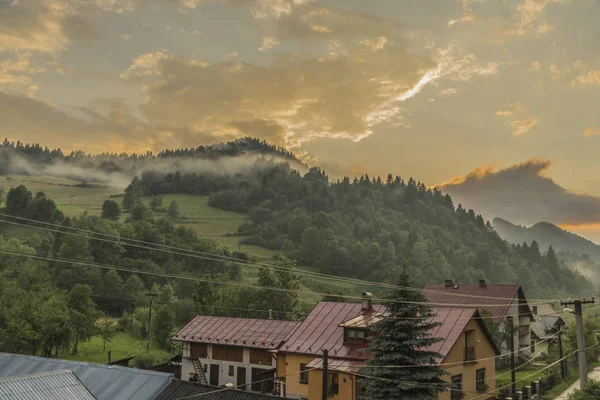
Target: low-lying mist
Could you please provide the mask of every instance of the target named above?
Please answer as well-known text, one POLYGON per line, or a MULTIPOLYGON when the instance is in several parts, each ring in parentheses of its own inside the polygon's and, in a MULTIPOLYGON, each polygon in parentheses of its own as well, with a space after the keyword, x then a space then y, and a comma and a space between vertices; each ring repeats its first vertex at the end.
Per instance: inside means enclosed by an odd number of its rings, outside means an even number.
POLYGON ((280 163, 287 163, 303 174, 308 170, 307 166, 298 161, 293 160, 274 154, 249 153, 235 156, 221 156, 217 158, 176 157, 158 158, 140 157, 136 159, 112 157, 101 157, 74 159, 67 161, 55 160, 48 163, 35 162, 22 155, 16 153, 7 149, 0 149, 0 175, 10 175, 49 176, 105 186, 121 190, 125 188, 135 176, 139 176, 144 172, 156 172, 165 174, 177 171, 194 173, 208 172, 219 174, 232 174, 243 173, 252 168, 256 168, 257 164, 267 166, 280 163))

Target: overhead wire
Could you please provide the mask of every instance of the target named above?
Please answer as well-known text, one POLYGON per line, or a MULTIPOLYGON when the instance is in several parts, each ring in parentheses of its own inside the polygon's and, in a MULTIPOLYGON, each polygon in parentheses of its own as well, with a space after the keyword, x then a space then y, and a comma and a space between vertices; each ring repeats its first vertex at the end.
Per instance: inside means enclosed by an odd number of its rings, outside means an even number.
MULTIPOLYGON (((132 273, 151 275, 176 279, 183 279, 201 282, 242 287, 291 293, 302 293, 302 292, 291 289, 253 285, 228 281, 219 281, 210 279, 206 279, 190 275, 173 274, 173 273, 149 271, 125 267, 68 259, 35 255, 27 253, 11 251, 0 248, 0 253, 47 261, 51 261, 109 269, 132 273)), ((440 306, 445 307, 454 306, 462 308, 475 308, 480 307, 499 306, 496 304, 491 305, 489 304, 456 304, 446 303, 424 302, 379 298, 372 297, 372 300, 390 303, 423 305, 432 306, 440 306)), ((339 294, 334 297, 356 300, 362 300, 362 296, 352 296, 339 294)), ((331 296, 331 293, 312 292, 304 292, 308 294, 323 296, 331 296)))
MULTIPOLYGON (((278 270, 289 270, 272 264, 261 263, 242 260, 236 258, 172 246, 160 244, 112 235, 101 232, 66 226, 0 213, 1 216, 29 221, 35 223, 54 226, 60 229, 51 229, 13 221, 0 220, 0 223, 4 223, 62 234, 67 234, 80 237, 107 242, 141 248, 146 250, 159 251, 206 260, 220 262, 228 262, 236 265, 262 268, 269 267, 278 270), (85 235, 79 235, 75 233, 62 231, 65 229, 88 233, 85 235), (119 240, 109 240, 95 236, 103 236, 113 238, 119 240), (151 246, 156 246, 161 248, 150 247, 136 244, 140 243, 151 246), (211 257, 204 256, 206 253, 211 257)), ((294 273, 311 277, 342 281, 346 283, 372 285, 387 288, 400 288, 413 291, 433 293, 438 293, 452 296, 478 298, 493 300, 505 300, 513 302, 515 298, 506 298, 490 296, 484 296, 443 292, 433 290, 398 286, 389 284, 379 283, 302 270, 295 270, 294 273)), ((496 303, 480 305, 468 304, 469 306, 502 307, 509 304, 496 303)), ((539 299, 539 304, 546 304, 558 301, 554 299, 539 299)), ((535 299, 531 299, 529 304, 536 306, 535 299)), ((457 302, 456 306, 464 306, 465 304, 457 302)), ((326 295, 341 297, 333 294, 326 295)), ((451 305, 448 302, 442 304, 451 305)))

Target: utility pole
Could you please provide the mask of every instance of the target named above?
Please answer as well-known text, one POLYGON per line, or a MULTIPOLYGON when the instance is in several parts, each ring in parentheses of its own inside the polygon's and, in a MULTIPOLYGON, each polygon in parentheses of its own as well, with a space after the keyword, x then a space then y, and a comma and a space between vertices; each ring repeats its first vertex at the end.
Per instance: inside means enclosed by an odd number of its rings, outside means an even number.
POLYGON ((323 350, 323 363, 322 368, 323 372, 322 379, 322 400, 328 400, 328 350, 323 350))
POLYGON ((146 293, 146 296, 150 297, 149 298, 149 316, 147 328, 147 355, 149 352, 151 336, 151 319, 152 309, 153 299, 158 296, 158 294, 150 292, 146 293))
POLYGON ((584 328, 583 324, 582 307, 583 304, 591 304, 595 303, 595 299, 593 298, 590 300, 582 299, 584 300, 561 301, 561 305, 564 306, 574 305, 574 311, 576 322, 577 337, 578 357, 580 380, 580 388, 582 388, 586 385, 588 380, 587 373, 587 364, 585 348, 584 328))
POLYGON ((566 368, 567 368, 565 360, 563 358, 563 349, 562 334, 561 327, 559 324, 558 332, 559 352, 559 357, 561 361, 560 363, 561 367, 561 378, 564 380, 566 376, 567 372, 566 368))
POLYGON ((509 343, 511 355, 510 357, 511 359, 511 393, 513 397, 516 395, 516 373, 515 360, 514 337, 514 333, 513 316, 507 316, 507 321, 510 334, 510 338, 509 343))

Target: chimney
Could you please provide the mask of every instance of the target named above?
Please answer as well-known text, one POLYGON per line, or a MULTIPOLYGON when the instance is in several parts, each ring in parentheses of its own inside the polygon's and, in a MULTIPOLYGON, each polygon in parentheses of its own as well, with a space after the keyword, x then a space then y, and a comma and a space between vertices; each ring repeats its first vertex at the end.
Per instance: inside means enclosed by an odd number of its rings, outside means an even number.
POLYGON ((453 287, 453 281, 451 280, 445 280, 445 286, 446 288, 453 287))
POLYGON ((363 294, 362 292, 362 311, 372 310, 372 294, 368 292, 364 292, 363 294))
POLYGON ((479 280, 479 287, 481 288, 485 288, 487 287, 486 282, 485 280, 479 280))

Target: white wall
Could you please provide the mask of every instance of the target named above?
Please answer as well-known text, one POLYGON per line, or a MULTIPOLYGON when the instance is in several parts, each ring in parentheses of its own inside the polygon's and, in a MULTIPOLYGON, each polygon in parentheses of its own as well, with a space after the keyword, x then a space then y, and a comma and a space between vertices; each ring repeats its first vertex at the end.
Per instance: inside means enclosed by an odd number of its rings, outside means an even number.
MULTIPOLYGON (((250 348, 243 348, 243 362, 239 362, 216 360, 212 359, 212 352, 213 348, 212 344, 207 344, 208 359, 200 358, 200 362, 204 365, 208 364, 205 375, 210 384, 210 364, 219 365, 219 386, 229 383, 236 387, 237 383, 237 367, 246 367, 246 378, 247 390, 250 390, 250 385, 252 381, 252 368, 266 369, 271 369, 276 367, 276 360, 273 356, 271 365, 260 365, 250 364, 250 348), (234 375, 229 377, 229 366, 234 365, 234 375)), ((181 378, 188 381, 189 373, 195 372, 192 360, 188 359, 190 356, 190 342, 183 342, 183 354, 181 373, 181 378)))

